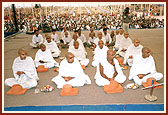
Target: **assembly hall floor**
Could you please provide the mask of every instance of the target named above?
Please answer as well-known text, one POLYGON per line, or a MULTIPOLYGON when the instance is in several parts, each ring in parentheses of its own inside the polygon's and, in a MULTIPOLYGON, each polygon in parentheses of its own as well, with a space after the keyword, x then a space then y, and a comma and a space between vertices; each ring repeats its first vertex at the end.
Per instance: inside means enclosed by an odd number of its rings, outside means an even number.
MULTIPOLYGON (((55 84, 50 80, 58 74, 58 72, 54 72, 54 67, 47 72, 38 73, 39 79, 37 88, 29 89, 24 95, 12 96, 5 93, 11 88, 4 85, 4 79, 14 77, 12 71, 12 66, 14 59, 18 56, 17 52, 19 48, 24 48, 28 51, 28 55, 34 59, 37 49, 33 49, 32 47, 28 46, 32 39, 32 35, 24 34, 26 33, 21 33, 7 39, 3 40, 4 46, 4 51, 2 52, 4 56, 3 62, 4 66, 3 71, 4 69, 4 73, 2 76, 2 83, 3 88, 2 91, 4 98, 4 107, 30 106, 46 106, 69 105, 97 105, 120 104, 164 104, 164 92, 165 86, 160 89, 153 89, 153 95, 157 96, 157 100, 153 102, 150 102, 144 99, 145 95, 149 95, 150 91, 149 89, 145 90, 142 90, 143 86, 140 86, 137 90, 129 89, 124 89, 123 93, 108 94, 104 92, 103 87, 98 87, 95 82, 94 77, 97 69, 91 66, 92 58, 93 54, 91 49, 86 49, 88 55, 87 56, 90 61, 88 67, 84 71, 90 78, 93 84, 89 85, 84 85, 83 87, 79 87, 79 95, 75 96, 60 96, 60 89, 57 89, 55 84), (35 89, 40 89, 45 85, 50 85, 54 87, 54 90, 51 92, 45 92, 35 93, 35 89)), ((150 48, 152 52, 152 56, 154 57, 157 71, 164 75, 165 68, 164 63, 164 55, 166 55, 164 52, 165 39, 164 36, 164 28, 158 29, 129 29, 130 38, 133 39, 138 38, 141 42, 142 45, 150 48)), ((128 70, 123 70, 123 71, 127 78, 126 82, 122 85, 123 87, 130 83, 134 81, 129 81, 128 78, 130 68, 126 69, 128 70)), ((61 56, 64 56, 68 49, 61 49, 61 56)), ((89 31, 82 31, 88 40, 88 35, 89 31)), ((158 82, 161 83, 166 82, 165 76, 158 82)), ((58 58, 54 59, 58 62, 62 61, 58 58)), ((61 33, 57 31, 57 33, 60 38, 61 33)), ((71 36, 74 32, 70 32, 71 36)), ((44 37, 45 33, 41 33, 44 37)), ((98 31, 95 31, 96 35, 98 31)), ((111 32, 111 30, 108 31, 111 32)))

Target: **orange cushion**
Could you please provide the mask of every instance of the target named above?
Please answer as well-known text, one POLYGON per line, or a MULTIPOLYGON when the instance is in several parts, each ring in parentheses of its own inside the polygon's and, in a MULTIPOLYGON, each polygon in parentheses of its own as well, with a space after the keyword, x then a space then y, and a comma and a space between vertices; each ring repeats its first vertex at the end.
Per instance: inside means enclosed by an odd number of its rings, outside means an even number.
MULTIPOLYGON (((151 77, 152 78, 148 78, 147 81, 142 83, 142 84, 144 87, 148 87, 151 86, 152 80, 154 80, 153 83, 153 85, 156 85, 160 83, 157 83, 155 78, 151 77)), ((155 86, 152 88, 162 88, 162 86, 155 86)))
POLYGON ((78 95, 78 88, 72 88, 72 86, 68 84, 66 84, 66 86, 65 84, 61 90, 61 94, 59 95, 64 96, 69 96, 78 95))
POLYGON ((49 68, 45 68, 44 65, 39 65, 37 69, 36 68, 37 72, 46 72, 50 69, 49 68))
POLYGON ((22 95, 29 89, 25 88, 22 88, 22 86, 18 84, 14 85, 13 85, 11 89, 10 87, 10 89, 7 93, 7 95, 22 95))
POLYGON ((124 91, 123 87, 117 82, 113 80, 109 82, 111 83, 108 85, 104 85, 104 91, 109 94, 112 93, 119 93, 124 91))

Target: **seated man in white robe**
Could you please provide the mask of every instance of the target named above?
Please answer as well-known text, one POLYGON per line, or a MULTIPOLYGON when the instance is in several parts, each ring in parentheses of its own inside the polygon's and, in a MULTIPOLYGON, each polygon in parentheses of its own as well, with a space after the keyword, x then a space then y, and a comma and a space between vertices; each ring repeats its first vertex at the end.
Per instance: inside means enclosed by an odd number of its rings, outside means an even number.
POLYGON ((106 42, 106 40, 103 36, 102 32, 98 32, 97 37, 94 41, 95 45, 95 48, 98 44, 99 40, 102 40, 105 44, 106 42))
POLYGON ((69 43, 71 42, 72 38, 68 33, 69 32, 65 32, 65 34, 62 39, 63 43, 62 48, 66 48, 69 47, 69 43))
POLYGON ((97 38, 93 35, 96 33, 91 32, 93 33, 89 33, 88 46, 90 48, 94 48, 94 40, 97 38))
POLYGON ((142 53, 140 55, 136 55, 133 61, 133 64, 130 70, 129 79, 130 80, 134 80, 135 83, 139 85, 142 85, 142 82, 146 82, 147 79, 152 77, 153 78, 157 79, 155 80, 157 81, 163 78, 163 74, 161 73, 156 72, 155 62, 153 58, 150 53, 152 52, 148 49, 150 48, 143 47, 145 48, 142 48, 142 53))
POLYGON ((111 49, 107 51, 107 58, 101 61, 98 67, 97 66, 97 71, 95 77, 94 77, 96 81, 96 84, 99 86, 109 85, 111 80, 114 80, 118 82, 119 83, 124 83, 126 79, 126 77, 123 73, 117 60, 116 58, 115 60, 115 56, 116 52, 111 49))
POLYGON ((36 70, 33 59, 31 57, 27 56, 27 54, 26 50, 22 49, 21 49, 18 51, 19 57, 18 57, 14 60, 12 68, 14 76, 14 78, 7 78, 5 81, 5 85, 12 87, 14 85, 18 84, 22 86, 22 88, 26 88, 29 89, 37 86, 37 81, 39 80, 36 70))
POLYGON ((141 54, 142 48, 144 47, 140 44, 140 40, 136 39, 134 39, 133 43, 129 46, 125 54, 124 59, 124 64, 128 63, 129 66, 132 66, 133 62, 133 59, 136 55, 141 54))
POLYGON ((64 27, 63 31, 61 33, 61 38, 64 38, 65 36, 66 31, 68 34, 69 35, 70 35, 69 30, 68 32, 66 27, 64 27))
POLYGON ((35 35, 33 35, 32 41, 33 42, 29 44, 34 48, 39 48, 40 44, 44 43, 43 42, 43 38, 41 34, 40 35, 38 30, 35 30, 34 34, 35 32, 35 35))
POLYGON ((36 67, 38 67, 40 65, 44 65, 45 68, 51 68, 55 66, 55 67, 59 67, 59 65, 53 58, 50 50, 45 48, 47 47, 43 44, 42 45, 41 43, 40 48, 37 52, 35 56, 35 61, 34 59, 36 67))
POLYGON ((84 34, 81 33, 81 29, 78 29, 78 39, 80 39, 83 43, 84 47, 88 46, 87 45, 86 40, 86 36, 85 38, 84 34))
POLYGON ((126 32, 125 31, 123 39, 121 39, 119 49, 117 52, 117 54, 118 54, 123 57, 125 56, 125 52, 126 52, 128 47, 131 45, 132 41, 129 37, 129 34, 126 32))
POLYGON ((69 47, 73 47, 74 41, 78 41, 79 45, 83 48, 86 54, 88 53, 86 52, 83 44, 81 40, 77 38, 79 37, 78 36, 77 33, 74 33, 73 36, 73 38, 69 44, 69 47))
POLYGON ((56 42, 56 43, 59 47, 60 41, 58 35, 56 34, 56 30, 54 29, 52 29, 52 32, 51 37, 54 42, 56 42))
POLYGON ((112 41, 112 40, 109 33, 107 32, 107 28, 104 28, 103 30, 103 34, 102 32, 104 38, 106 39, 106 44, 105 42, 106 46, 110 46, 112 41))
POLYGON ((119 32, 119 30, 116 30, 116 39, 115 46, 114 47, 116 51, 119 49, 121 39, 123 39, 124 35, 123 37, 124 30, 122 28, 119 32))
POLYGON ((98 43, 98 45, 95 49, 94 51, 94 55, 92 65, 93 67, 97 67, 99 64, 101 60, 106 59, 107 55, 108 47, 104 45, 104 43, 101 39, 98 43))
POLYGON ((69 52, 65 55, 66 59, 62 60, 60 64, 59 71, 59 72, 58 76, 54 77, 52 80, 57 86, 57 88, 63 88, 64 85, 69 84, 73 86, 84 86, 84 84, 91 84, 91 81, 88 75, 85 74, 79 62, 74 56, 72 53, 69 52))
POLYGON ((74 53, 74 55, 78 60, 81 64, 82 65, 84 65, 86 67, 88 65, 89 61, 90 60, 86 58, 85 50, 82 48, 83 47, 79 45, 78 41, 74 41, 73 47, 69 47, 68 53, 69 52, 71 52, 73 55, 74 53))
POLYGON ((58 57, 59 56, 61 52, 58 47, 56 43, 51 39, 51 36, 47 36, 46 39, 46 41, 44 43, 47 49, 49 49, 51 52, 53 57, 58 57))

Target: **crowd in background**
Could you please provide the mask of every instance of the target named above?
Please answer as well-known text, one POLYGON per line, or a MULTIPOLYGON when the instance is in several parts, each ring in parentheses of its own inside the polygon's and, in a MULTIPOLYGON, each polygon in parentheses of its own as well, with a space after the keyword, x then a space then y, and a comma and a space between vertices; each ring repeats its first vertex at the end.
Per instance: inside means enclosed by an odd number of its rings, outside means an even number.
MULTIPOLYGON (((32 32, 36 29, 43 30, 44 28, 48 28, 48 30, 56 29, 58 31, 62 31, 64 27, 67 27, 68 32, 69 31, 73 31, 78 29, 81 28, 81 30, 90 30, 91 27, 95 29, 93 30, 97 30, 101 29, 103 24, 107 25, 108 29, 121 29, 122 27, 122 11, 119 10, 119 7, 112 11, 113 7, 106 6, 108 7, 100 7, 96 9, 97 8, 91 7, 82 7, 82 12, 80 12, 81 8, 77 7, 66 8, 62 8, 62 12, 63 10, 65 12, 61 14, 61 12, 56 14, 52 13, 52 14, 47 13, 47 15, 42 14, 40 15, 35 15, 33 16, 32 12, 20 12, 23 10, 16 10, 17 12, 17 16, 18 30, 21 32, 32 32), (104 12, 99 12, 102 11, 104 12)), ((155 15, 159 15, 159 13, 152 10, 152 6, 149 10, 144 10, 142 13, 130 12, 131 21, 129 24, 129 28, 143 29, 144 28, 159 28, 164 27, 164 19, 161 20, 150 16, 155 15)), ((10 16, 6 14, 4 18, 4 31, 7 32, 14 32, 16 29, 13 19, 13 18, 8 17, 10 16)), ((138 12, 139 11, 136 6, 135 8, 138 12)))

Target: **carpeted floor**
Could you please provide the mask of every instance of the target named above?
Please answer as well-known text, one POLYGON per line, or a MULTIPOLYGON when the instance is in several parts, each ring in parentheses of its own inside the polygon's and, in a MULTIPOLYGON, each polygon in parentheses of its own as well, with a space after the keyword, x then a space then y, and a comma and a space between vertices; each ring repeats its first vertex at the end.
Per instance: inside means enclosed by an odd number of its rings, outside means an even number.
MULTIPOLYGON (((72 105, 97 105, 126 104, 164 104, 164 86, 160 89, 154 89, 153 94, 158 97, 157 101, 153 102, 149 102, 144 99, 144 96, 149 94, 149 90, 141 90, 142 86, 135 90, 129 89, 124 89, 124 93, 112 94, 106 94, 103 89, 103 87, 99 87, 95 84, 94 77, 97 69, 91 66, 92 58, 93 55, 91 49, 86 49, 88 54, 87 56, 90 60, 89 64, 85 71, 86 74, 88 74, 92 82, 92 85, 86 85, 82 87, 79 87, 79 96, 70 96, 60 97, 60 89, 57 89, 55 84, 50 80, 58 74, 57 72, 54 72, 54 68, 50 69, 47 73, 38 73, 40 80, 39 80, 37 88, 41 88, 42 86, 49 85, 53 86, 55 88, 54 91, 46 93, 42 92, 35 94, 34 92, 36 88, 33 88, 27 91, 25 95, 16 96, 6 95, 6 93, 10 88, 5 85, 3 90, 4 99, 4 107, 35 106, 49 106, 72 105)), ((161 29, 133 29, 129 30, 131 40, 132 39, 136 38, 140 39, 142 45, 150 48, 153 56, 155 60, 156 64, 157 71, 163 73, 164 75, 164 30, 162 27, 161 29)), ((18 49, 23 47, 27 50, 29 55, 34 59, 35 54, 38 49, 32 49, 29 45, 32 39, 32 35, 28 35, 23 33, 15 36, 11 38, 4 40, 4 71, 3 82, 7 78, 13 77, 12 68, 12 64, 14 60, 18 56, 17 53, 18 49)), ((128 79, 128 77, 130 68, 126 69, 128 70, 122 70, 128 79)), ((61 56, 64 56, 68 49, 61 49, 61 56)), ((87 40, 89 31, 81 31, 86 36, 87 40)), ((133 82, 127 79, 123 86, 133 82)), ((165 81, 164 78, 158 82, 161 83, 165 81)), ((54 59, 59 62, 61 62, 59 58, 54 59)), ((56 32, 60 36, 61 32, 56 32)), ((70 32, 71 36, 74 33, 70 32)), ((44 33, 42 33, 42 34, 44 38, 44 33)), ((109 34, 111 31, 109 29, 109 34)), ((95 31, 97 36, 97 31, 95 31)))

